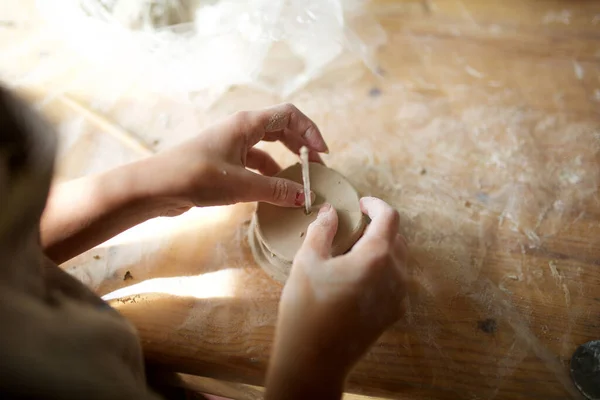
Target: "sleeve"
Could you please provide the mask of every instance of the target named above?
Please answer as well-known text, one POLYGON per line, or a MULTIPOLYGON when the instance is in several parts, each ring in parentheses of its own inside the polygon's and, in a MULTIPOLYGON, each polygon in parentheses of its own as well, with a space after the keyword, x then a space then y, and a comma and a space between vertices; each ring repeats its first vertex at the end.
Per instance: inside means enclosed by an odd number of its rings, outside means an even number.
POLYGON ((132 325, 108 307, 99 307, 73 300, 59 292, 53 294, 51 303, 45 302, 27 294, 2 285, 0 289, 0 391, 9 398, 42 398, 54 400, 99 399, 159 399, 146 386, 141 349, 136 332, 132 325))

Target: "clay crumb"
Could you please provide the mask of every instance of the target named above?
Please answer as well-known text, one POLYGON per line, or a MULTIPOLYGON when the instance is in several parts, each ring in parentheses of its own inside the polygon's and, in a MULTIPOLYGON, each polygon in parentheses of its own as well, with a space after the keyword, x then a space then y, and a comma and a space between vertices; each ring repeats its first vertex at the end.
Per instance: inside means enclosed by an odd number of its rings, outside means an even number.
POLYGON ((469 201, 465 201, 464 206, 468 208, 472 207, 471 206, 471 203, 469 201))
POLYGON ((93 259, 98 260, 102 259, 101 258, 99 255, 95 255, 94 254, 93 259))
POLYGON ((131 273, 129 272, 131 271, 126 271, 126 272, 123 278, 124 281, 131 279, 133 279, 133 277, 131 273))
POLYGON ((159 145, 160 141, 159 139, 155 139, 152 144, 154 145, 152 146, 155 146, 159 145))
POLYGON ((284 112, 278 112, 271 116, 265 127, 265 132, 270 132, 279 131, 283 129, 288 125, 289 121, 289 114, 284 112))
POLYGON ((135 295, 126 297, 118 299, 117 300, 118 302, 122 304, 133 304, 138 303, 138 300, 143 300, 143 298, 139 295, 135 295))
POLYGON ((300 232, 300 237, 304 237, 305 233, 304 232, 300 232))
POLYGON ((379 88, 375 87, 374 87, 369 90, 369 96, 372 97, 379 97, 382 93, 382 92, 379 88))
POLYGON ((427 171, 425 168, 421 168, 420 173, 420 175, 424 175, 428 172, 427 171))

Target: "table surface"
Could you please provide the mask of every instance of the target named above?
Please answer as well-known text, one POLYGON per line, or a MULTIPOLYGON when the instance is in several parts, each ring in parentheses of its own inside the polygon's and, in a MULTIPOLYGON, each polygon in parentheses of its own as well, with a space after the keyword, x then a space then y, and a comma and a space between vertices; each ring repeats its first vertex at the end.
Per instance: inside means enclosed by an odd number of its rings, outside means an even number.
MULTIPOLYGON (((352 373, 347 384, 350 392, 409 399, 553 399, 578 398, 567 371, 571 354, 579 344, 600 337, 600 205, 598 194, 600 167, 600 3, 589 1, 389 1, 377 1, 368 7, 386 34, 386 44, 377 52, 377 75, 358 63, 326 73, 286 99, 246 87, 233 87, 205 109, 132 88, 104 107, 109 82, 99 79, 68 86, 65 93, 85 106, 98 111, 106 120, 142 137, 154 152, 189 136, 216 119, 232 112, 290 100, 317 122, 332 149, 325 162, 346 175, 362 194, 381 197, 397 208, 411 249, 410 278, 407 316, 384 334, 352 373)), ((65 268, 103 295, 108 294, 114 306, 137 325, 147 359, 186 373, 257 385, 263 381, 272 342, 281 287, 254 264, 245 235, 255 205, 245 204, 230 207, 198 209, 178 218, 152 220, 66 263, 65 268)), ((47 99, 42 110, 55 122, 63 139, 58 168, 59 177, 66 179, 102 170, 140 157, 93 121, 49 95, 63 87, 71 71, 66 68, 18 86, 33 99, 47 99)), ((56 43, 35 43, 24 56, 2 67, 7 82, 33 62, 60 63, 60 58, 30 49, 56 49, 56 43)), ((17 33, 28 39, 31 25, 16 17, 17 23, 0 27, 0 46, 12 46, 17 33)), ((285 166, 295 161, 278 144, 266 145, 285 166)))

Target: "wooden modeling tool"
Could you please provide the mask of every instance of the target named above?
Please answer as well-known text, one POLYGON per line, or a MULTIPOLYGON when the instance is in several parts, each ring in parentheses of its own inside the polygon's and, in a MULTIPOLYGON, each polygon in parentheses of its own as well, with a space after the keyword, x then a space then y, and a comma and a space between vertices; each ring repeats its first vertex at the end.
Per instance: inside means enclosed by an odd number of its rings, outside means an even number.
POLYGON ((300 150, 300 156, 302 168, 302 177, 304 189, 305 207, 305 212, 307 215, 311 213, 310 212, 312 206, 311 195, 310 183, 309 170, 309 160, 308 156, 309 152, 307 147, 303 146, 300 150))

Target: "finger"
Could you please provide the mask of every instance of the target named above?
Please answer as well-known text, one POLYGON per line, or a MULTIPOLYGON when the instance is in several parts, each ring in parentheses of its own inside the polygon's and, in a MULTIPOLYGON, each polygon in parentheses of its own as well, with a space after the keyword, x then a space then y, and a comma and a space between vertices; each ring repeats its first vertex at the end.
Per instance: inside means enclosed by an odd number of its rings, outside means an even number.
POLYGON ((243 184, 243 188, 241 188, 242 198, 239 200, 244 202, 257 201, 265 202, 284 207, 299 207, 304 205, 304 196, 303 185, 296 182, 281 178, 260 175, 247 170, 245 170, 240 180, 243 184))
POLYGON ((365 197, 360 200, 361 211, 369 216, 371 221, 367 228, 363 237, 359 242, 369 242, 375 240, 385 240, 392 244, 399 229, 399 215, 396 210, 382 200, 372 197, 365 197))
POLYGON ((294 141, 299 141, 315 152, 328 152, 328 148, 324 140, 320 131, 314 122, 292 104, 281 104, 266 110, 273 112, 265 129, 265 136, 263 140, 279 140, 285 144, 294 141))
POLYGON ((298 253, 310 251, 315 253, 320 257, 324 259, 331 257, 332 247, 332 243, 338 228, 338 216, 336 211, 330 204, 324 204, 321 208, 317 217, 310 225, 307 231, 305 239, 298 253))
POLYGON ((246 167, 251 169, 258 170, 262 174, 268 176, 272 176, 276 174, 281 171, 281 168, 275 160, 266 152, 262 150, 256 148, 252 148, 247 152, 246 163, 246 167))
MULTIPOLYGON (((288 141, 283 143, 289 150, 295 154, 299 155, 301 149, 305 144, 298 139, 291 137, 288 141)), ((309 149, 308 158, 309 162, 313 162, 325 165, 324 162, 318 152, 309 149)))
POLYGON ((240 112, 231 117, 233 128, 246 138, 249 147, 253 146, 261 140, 274 141, 278 140, 286 144, 296 139, 311 150, 318 152, 328 152, 327 146, 316 124, 294 106, 290 104, 283 104, 256 111, 240 112))

